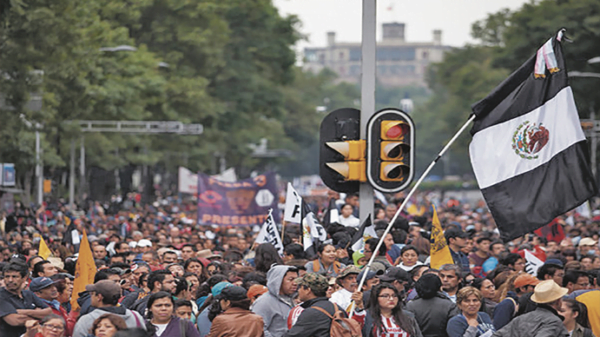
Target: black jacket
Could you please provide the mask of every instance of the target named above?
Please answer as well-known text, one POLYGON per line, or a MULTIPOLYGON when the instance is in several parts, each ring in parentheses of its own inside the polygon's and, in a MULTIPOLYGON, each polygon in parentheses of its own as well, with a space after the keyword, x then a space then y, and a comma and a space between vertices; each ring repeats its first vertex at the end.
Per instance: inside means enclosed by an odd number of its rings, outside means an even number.
POLYGON ((418 297, 411 301, 406 306, 406 310, 413 312, 416 320, 424 337, 447 337, 446 328, 447 324, 450 319, 460 313, 460 311, 456 305, 442 293, 438 293, 437 296, 430 299, 423 299, 418 297))
POLYGON ((317 307, 322 308, 332 315, 335 313, 334 305, 346 315, 343 309, 331 302, 325 297, 319 297, 302 303, 301 306, 306 309, 300 314, 296 323, 283 337, 330 337, 331 319, 323 313, 318 310, 312 308, 317 307))

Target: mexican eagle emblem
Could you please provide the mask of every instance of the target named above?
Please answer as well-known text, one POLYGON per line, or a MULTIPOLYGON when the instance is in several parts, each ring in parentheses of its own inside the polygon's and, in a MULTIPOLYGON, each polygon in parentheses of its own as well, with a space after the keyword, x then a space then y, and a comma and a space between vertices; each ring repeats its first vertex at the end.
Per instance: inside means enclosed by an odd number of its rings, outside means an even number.
POLYGON ((540 123, 539 124, 526 121, 519 125, 513 135, 512 142, 512 147, 516 154, 525 159, 538 159, 538 153, 547 145, 549 138, 549 130, 540 123))

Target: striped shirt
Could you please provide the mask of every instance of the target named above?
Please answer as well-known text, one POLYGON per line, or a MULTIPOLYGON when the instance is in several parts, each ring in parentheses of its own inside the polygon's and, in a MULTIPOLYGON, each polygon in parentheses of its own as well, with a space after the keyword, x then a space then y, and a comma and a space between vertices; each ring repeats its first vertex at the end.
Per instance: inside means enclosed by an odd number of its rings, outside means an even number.
POLYGON ((383 326, 385 327, 385 332, 381 332, 376 336, 379 337, 410 337, 410 335, 394 322, 393 318, 389 318, 385 317, 382 315, 381 317, 383 326))

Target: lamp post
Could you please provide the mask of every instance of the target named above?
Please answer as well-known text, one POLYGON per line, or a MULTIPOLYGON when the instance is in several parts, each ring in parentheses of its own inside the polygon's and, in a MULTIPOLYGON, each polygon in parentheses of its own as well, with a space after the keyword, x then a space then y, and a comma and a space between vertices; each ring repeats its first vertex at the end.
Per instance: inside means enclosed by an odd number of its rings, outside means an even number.
POLYGON ((38 205, 41 205, 43 201, 43 168, 41 160, 40 132, 39 131, 42 127, 42 125, 38 123, 33 123, 26 119, 24 114, 20 114, 20 118, 25 125, 29 128, 35 127, 35 141, 36 163, 36 167, 35 172, 37 183, 37 187, 36 200, 38 205))

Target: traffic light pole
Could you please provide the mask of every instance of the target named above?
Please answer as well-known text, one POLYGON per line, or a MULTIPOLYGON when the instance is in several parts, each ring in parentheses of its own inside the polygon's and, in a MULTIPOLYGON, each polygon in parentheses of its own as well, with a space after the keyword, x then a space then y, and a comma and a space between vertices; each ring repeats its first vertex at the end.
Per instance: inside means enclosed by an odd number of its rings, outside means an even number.
MULTIPOLYGON (((376 0, 363 0, 362 25, 362 60, 361 99, 360 132, 360 139, 367 139, 367 124, 370 118, 375 113, 375 95, 376 61, 376 0)), ((359 212, 359 217, 362 222, 373 213, 373 199, 374 195, 372 186, 368 182, 364 183, 360 183, 359 192, 359 201, 360 205, 359 212)))

